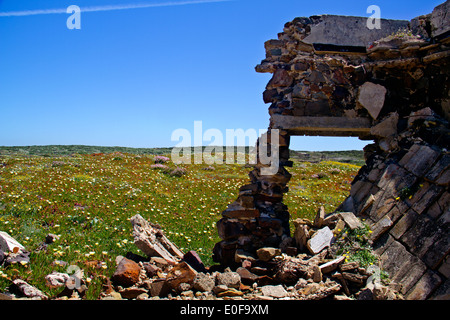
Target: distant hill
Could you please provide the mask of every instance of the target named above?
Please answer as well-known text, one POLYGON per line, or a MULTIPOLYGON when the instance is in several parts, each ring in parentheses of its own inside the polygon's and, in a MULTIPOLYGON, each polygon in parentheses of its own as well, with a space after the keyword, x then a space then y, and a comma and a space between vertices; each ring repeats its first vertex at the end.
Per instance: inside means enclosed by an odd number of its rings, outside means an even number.
POLYGON ((113 146, 112 147, 106 146, 69 145, 45 145, 41 146, 0 146, 0 155, 15 155, 19 154, 26 155, 53 156, 67 156, 75 153, 82 154, 105 153, 110 153, 117 152, 135 154, 166 154, 171 152, 172 148, 136 148, 113 146))
MULTIPOLYGON (((0 146, 0 155, 24 155, 51 156, 67 156, 75 153, 82 154, 105 153, 110 153, 117 152, 135 154, 140 155, 145 154, 158 155, 171 153, 172 148, 137 148, 113 146, 98 146, 76 145, 45 145, 43 146, 0 146)), ((317 162, 325 160, 329 160, 355 164, 360 165, 364 164, 363 150, 339 151, 299 151, 291 150, 290 157, 299 161, 317 162)), ((247 146, 244 150, 248 153, 249 148, 247 146)))

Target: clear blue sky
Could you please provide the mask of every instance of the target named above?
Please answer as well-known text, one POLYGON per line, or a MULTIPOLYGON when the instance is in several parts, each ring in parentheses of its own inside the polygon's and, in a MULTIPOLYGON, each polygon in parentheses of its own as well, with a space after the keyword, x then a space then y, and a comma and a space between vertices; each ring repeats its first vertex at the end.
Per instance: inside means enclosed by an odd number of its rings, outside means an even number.
MULTIPOLYGON (((266 129, 269 123, 268 106, 262 102, 262 93, 271 75, 255 73, 254 68, 265 56, 263 43, 269 39, 275 39, 285 23, 298 16, 308 16, 316 14, 335 14, 367 16, 366 9, 371 3, 380 6, 382 18, 409 19, 428 13, 444 0, 384 0, 356 1, 246 0, 200 3, 178 0, 134 0, 69 0, 0 0, 0 145, 9 146, 20 145, 74 144, 140 147, 163 147, 176 145, 170 138, 174 129, 183 128, 193 131, 194 121, 203 120, 203 129, 216 128, 225 133, 226 129, 266 129), (66 27, 67 13, 43 14, 15 16, 1 16, 2 12, 60 9, 64 11, 69 5, 78 5, 82 11, 85 7, 136 4, 172 4, 180 2, 184 5, 167 5, 134 9, 81 12, 81 30, 70 30, 66 27)), ((327 138, 293 137, 291 148, 297 150, 331 150, 360 149, 367 143, 352 138, 327 138)))

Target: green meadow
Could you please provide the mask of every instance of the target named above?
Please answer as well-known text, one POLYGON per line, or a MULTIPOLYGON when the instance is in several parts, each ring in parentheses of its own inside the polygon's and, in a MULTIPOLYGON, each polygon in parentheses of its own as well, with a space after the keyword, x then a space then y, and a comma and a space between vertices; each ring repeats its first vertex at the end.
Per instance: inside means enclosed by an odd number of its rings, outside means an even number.
MULTIPOLYGON (((176 165, 169 160, 154 165, 158 152, 148 153, 134 153, 118 152, 102 153, 106 149, 94 149, 101 152, 88 154, 74 153, 70 155, 33 152, 12 152, 3 150, 0 156, 0 230, 7 232, 31 252, 30 263, 12 265, 6 268, 0 268, 0 292, 5 291, 12 279, 21 278, 43 291, 50 296, 55 296, 62 289, 50 289, 45 284, 45 276, 53 271, 66 272, 68 265, 76 265, 84 270, 88 286, 87 299, 96 299, 101 291, 105 278, 111 276, 115 269, 115 257, 129 252, 142 254, 133 244, 132 230, 129 218, 138 213, 148 220, 161 226, 168 238, 184 252, 195 250, 206 265, 213 265, 211 255, 214 244, 219 241, 215 225, 224 209, 237 198, 239 187, 249 182, 248 174, 252 169, 248 165, 230 164, 202 164, 176 165), (38 250, 48 233, 59 235, 59 239, 43 250, 38 250)), ((294 166, 286 169, 293 175, 283 202, 288 205, 292 220, 300 217, 313 219, 319 207, 324 206, 327 212, 332 212, 348 195, 352 181, 361 166, 344 162, 329 160, 306 161, 294 156, 294 166)))

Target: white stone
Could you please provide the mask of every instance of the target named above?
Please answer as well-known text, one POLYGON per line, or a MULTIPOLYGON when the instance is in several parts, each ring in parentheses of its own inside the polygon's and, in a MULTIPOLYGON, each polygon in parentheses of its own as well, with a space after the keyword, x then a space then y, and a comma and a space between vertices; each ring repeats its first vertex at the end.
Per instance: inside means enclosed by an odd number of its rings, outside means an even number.
POLYGON ((46 285, 51 288, 55 288, 63 286, 65 286, 67 280, 71 278, 70 277, 68 274, 64 273, 56 272, 55 271, 50 274, 49 274, 45 277, 46 285))
POLYGON ((328 226, 321 229, 313 235, 311 239, 307 241, 307 246, 310 252, 315 255, 316 254, 323 250, 324 248, 329 247, 334 237, 333 233, 328 226))
POLYGON ((19 252, 25 250, 25 247, 23 246, 13 238, 7 233, 2 231, 0 231, 0 249, 5 252, 14 252, 14 248, 18 248, 19 252))

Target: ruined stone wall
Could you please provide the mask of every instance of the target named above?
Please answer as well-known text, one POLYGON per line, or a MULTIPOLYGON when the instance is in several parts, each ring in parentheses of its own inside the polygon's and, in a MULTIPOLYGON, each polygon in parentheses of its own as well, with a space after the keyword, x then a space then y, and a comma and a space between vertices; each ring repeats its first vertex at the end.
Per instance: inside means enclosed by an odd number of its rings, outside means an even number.
POLYGON ((290 176, 285 167, 293 166, 289 159, 289 140, 291 135, 352 136, 374 141, 364 148, 366 162, 353 182, 350 197, 336 210, 350 211, 367 221, 373 230, 372 241, 383 263, 383 267, 401 287, 401 291, 408 299, 426 299, 432 297, 449 297, 448 279, 450 271, 448 260, 449 236, 450 133, 448 122, 450 118, 450 84, 449 80, 450 42, 447 17, 450 5, 448 0, 428 15, 415 18, 411 22, 383 20, 381 32, 371 33, 358 17, 320 16, 295 19, 285 25, 277 40, 270 40, 265 43, 266 57, 256 68, 257 72, 274 73, 263 94, 264 102, 269 103, 270 126, 267 134, 270 153, 271 130, 280 129, 279 170, 275 175, 265 176, 260 173, 263 166, 259 161, 250 175, 250 184, 241 187, 238 199, 223 212, 223 217, 218 223, 219 236, 223 239, 214 249, 214 260, 229 265, 236 261, 236 253, 251 252, 266 246, 279 247, 285 250, 297 245, 289 234, 289 213, 282 201, 290 176), (356 40, 343 43, 331 32, 325 32, 334 26, 356 40), (391 34, 399 28, 407 28, 391 34), (345 25, 351 26, 346 32, 345 25))

